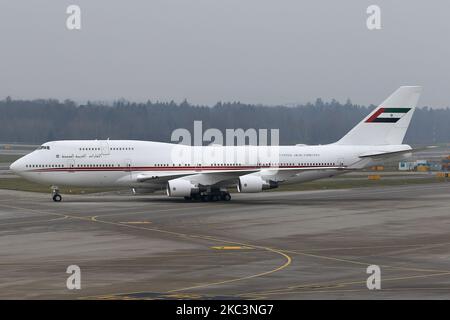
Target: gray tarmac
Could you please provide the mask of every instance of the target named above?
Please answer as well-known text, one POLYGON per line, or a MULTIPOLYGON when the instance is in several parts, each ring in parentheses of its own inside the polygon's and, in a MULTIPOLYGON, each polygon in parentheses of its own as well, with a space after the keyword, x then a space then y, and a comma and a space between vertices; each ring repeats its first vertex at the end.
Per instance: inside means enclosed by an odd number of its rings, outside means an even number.
POLYGON ((0 190, 0 299, 184 299, 415 299, 450 299, 450 183, 443 183, 389 187, 297 192, 273 192, 254 194, 233 194, 230 202, 202 203, 171 199, 161 195, 140 196, 118 195, 113 193, 97 195, 64 195, 62 203, 53 203, 49 194, 0 190), (81 269, 81 290, 68 290, 66 285, 68 265, 78 265, 81 269), (381 290, 369 290, 366 285, 368 265, 378 265, 381 270, 381 290))

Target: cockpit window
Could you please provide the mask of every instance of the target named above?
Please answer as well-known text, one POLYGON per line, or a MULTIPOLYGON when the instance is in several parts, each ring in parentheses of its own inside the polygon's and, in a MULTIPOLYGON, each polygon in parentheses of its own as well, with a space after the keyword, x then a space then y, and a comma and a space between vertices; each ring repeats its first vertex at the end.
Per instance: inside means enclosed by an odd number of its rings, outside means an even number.
POLYGON ((38 147, 37 150, 42 150, 42 149, 46 150, 50 150, 50 146, 48 146, 42 145, 38 147))

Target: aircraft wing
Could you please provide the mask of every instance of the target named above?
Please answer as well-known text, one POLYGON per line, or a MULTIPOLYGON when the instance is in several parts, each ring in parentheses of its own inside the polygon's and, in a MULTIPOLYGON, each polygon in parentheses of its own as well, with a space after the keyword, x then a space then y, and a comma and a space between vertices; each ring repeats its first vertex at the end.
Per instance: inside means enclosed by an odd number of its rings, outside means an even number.
POLYGON ((164 183, 170 180, 184 177, 194 183, 198 183, 204 185, 214 185, 222 182, 226 183, 237 179, 241 176, 249 174, 258 174, 265 177, 273 177, 273 180, 277 181, 282 181, 289 177, 305 171, 332 170, 342 170, 346 167, 332 166, 324 166, 322 167, 304 167, 284 168, 270 167, 264 168, 220 170, 195 170, 179 172, 161 172, 151 171, 138 173, 136 177, 137 182, 147 183, 152 182, 156 184, 160 183, 164 183))
POLYGON ((199 170, 185 171, 177 173, 171 172, 140 172, 136 177, 137 182, 156 182, 154 183, 162 182, 166 182, 169 180, 183 177, 194 176, 201 174, 207 174, 211 175, 215 174, 226 175, 241 175, 256 172, 260 169, 255 169, 251 170, 229 170, 225 171, 221 170, 207 170, 201 171, 199 170))

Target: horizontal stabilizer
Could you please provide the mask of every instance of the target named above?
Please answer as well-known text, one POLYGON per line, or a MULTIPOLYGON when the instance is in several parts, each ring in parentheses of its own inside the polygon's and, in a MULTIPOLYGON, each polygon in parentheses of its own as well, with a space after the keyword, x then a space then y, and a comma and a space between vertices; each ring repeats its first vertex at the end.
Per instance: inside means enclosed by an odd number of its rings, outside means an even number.
POLYGON ((359 158, 371 158, 374 160, 385 160, 394 158, 398 156, 402 156, 419 152, 432 149, 437 148, 436 146, 426 146, 428 147, 412 149, 408 149, 397 151, 377 151, 359 155, 359 158))

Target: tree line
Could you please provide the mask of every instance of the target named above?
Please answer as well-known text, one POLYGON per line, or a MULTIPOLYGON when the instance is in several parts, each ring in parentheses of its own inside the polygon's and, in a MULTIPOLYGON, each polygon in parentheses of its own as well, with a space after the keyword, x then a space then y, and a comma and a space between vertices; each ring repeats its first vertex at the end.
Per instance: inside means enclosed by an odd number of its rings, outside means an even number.
MULTIPOLYGON (((352 104, 350 100, 343 104, 335 100, 327 102, 318 99, 314 102, 290 107, 254 105, 237 102, 220 102, 213 106, 192 105, 186 101, 180 103, 170 102, 155 102, 137 103, 121 100, 110 104, 91 102, 79 105, 70 100, 60 101, 52 99, 28 100, 14 100, 9 97, 0 101, 0 141, 14 143, 29 143, 38 144, 51 140, 74 139, 133 139, 169 142, 173 130, 179 128, 193 129, 194 120, 203 121, 203 130, 210 128, 217 128, 224 132, 228 128, 279 129, 280 144, 324 144, 336 141, 370 112, 375 106, 363 106, 352 104)), ((450 139, 450 109, 435 109, 424 107, 417 109, 406 137, 405 143, 418 144, 448 143, 450 139)))

